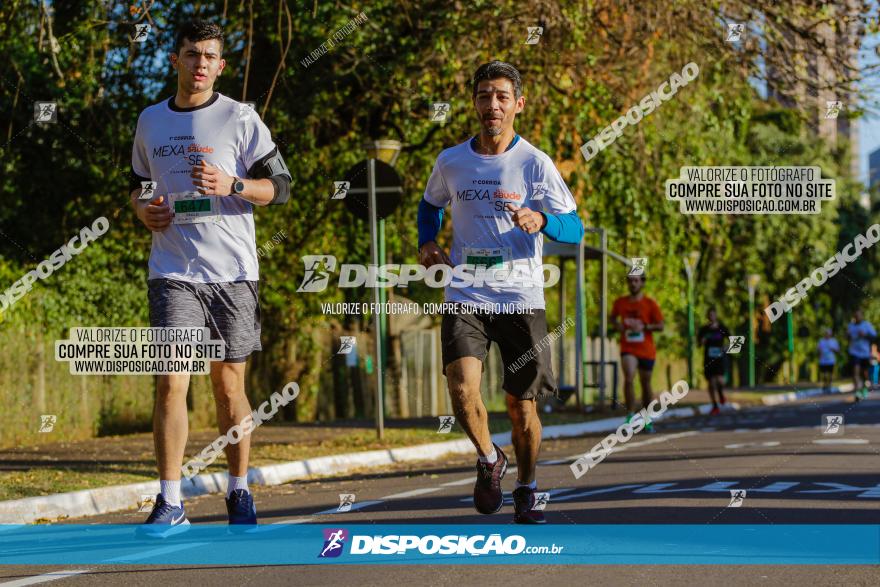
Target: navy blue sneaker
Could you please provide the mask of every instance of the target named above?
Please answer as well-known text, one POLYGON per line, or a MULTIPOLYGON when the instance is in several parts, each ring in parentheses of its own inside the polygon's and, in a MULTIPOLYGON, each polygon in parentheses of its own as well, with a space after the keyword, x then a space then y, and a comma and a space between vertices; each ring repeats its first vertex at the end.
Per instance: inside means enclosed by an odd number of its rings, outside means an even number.
MULTIPOLYGON (((257 525, 257 515, 255 506, 252 495, 247 491, 243 489, 237 489, 232 492, 230 496, 226 498, 226 503, 230 527, 231 526, 257 525)), ((247 530, 247 528, 241 527, 241 531, 247 530)))
POLYGON ((163 538, 189 530, 190 523, 186 516, 182 501, 179 507, 167 503, 161 493, 157 495, 155 504, 145 523, 136 529, 136 537, 163 538))

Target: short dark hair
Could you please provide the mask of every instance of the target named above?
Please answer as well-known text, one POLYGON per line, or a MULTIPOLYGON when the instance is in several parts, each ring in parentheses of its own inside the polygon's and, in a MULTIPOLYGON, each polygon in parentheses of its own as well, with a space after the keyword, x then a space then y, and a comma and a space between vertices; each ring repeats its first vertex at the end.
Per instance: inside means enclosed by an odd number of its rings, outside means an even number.
POLYGON ((175 43, 175 52, 179 54, 181 48, 185 40, 195 43, 200 41, 216 39, 219 41, 221 52, 224 44, 223 32, 222 28, 217 24, 200 19, 193 19, 181 26, 178 30, 175 43))
POLYGON ((484 64, 479 67, 474 74, 472 84, 472 97, 476 97, 478 86, 480 81, 491 80, 502 78, 510 80, 514 88, 514 97, 517 99, 522 96, 522 80, 521 75, 517 69, 512 65, 501 61, 495 60, 484 64))

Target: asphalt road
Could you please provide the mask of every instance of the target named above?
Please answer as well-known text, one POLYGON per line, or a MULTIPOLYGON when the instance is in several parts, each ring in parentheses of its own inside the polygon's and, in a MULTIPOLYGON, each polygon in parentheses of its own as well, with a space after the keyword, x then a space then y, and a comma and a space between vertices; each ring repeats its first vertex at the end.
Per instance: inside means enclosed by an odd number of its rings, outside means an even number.
MULTIPOLYGON (((640 433, 580 479, 575 479, 567 464, 598 442, 598 436, 544 442, 538 474, 539 490, 551 493, 546 511, 549 524, 880 524, 880 393, 865 402, 851 403, 851 396, 823 398, 779 406, 657 424, 655 434, 640 433), (843 430, 835 434, 824 434, 823 414, 843 414, 843 430), (731 490, 746 490, 741 504, 731 507, 731 490)), ((777 584, 801 580, 819 584, 880 584, 880 569, 867 566, 617 566, 347 566, 173 567, 124 565, 65 567, 0 567, 0 581, 42 581, 53 571, 83 571, 54 579, 56 585, 169 585, 287 585, 385 585, 397 579, 432 585, 506 585, 523 581, 565 585, 577 582, 591 584, 777 584)), ((439 461, 412 463, 340 477, 296 482, 282 486, 254 488, 261 523, 352 524, 453 524, 457 526, 512 522, 512 504, 490 518, 476 513, 471 504, 474 457, 451 456, 439 461), (340 494, 355 494, 351 511, 339 512, 340 494)), ((212 495, 189 500, 185 505, 192 523, 225 522, 223 497, 212 495)), ((137 523, 147 515, 132 511, 74 521, 78 523, 137 523)), ((513 490, 515 469, 504 480, 505 491, 513 490)), ((663 540, 662 527, 658 526, 657 540, 663 540)))

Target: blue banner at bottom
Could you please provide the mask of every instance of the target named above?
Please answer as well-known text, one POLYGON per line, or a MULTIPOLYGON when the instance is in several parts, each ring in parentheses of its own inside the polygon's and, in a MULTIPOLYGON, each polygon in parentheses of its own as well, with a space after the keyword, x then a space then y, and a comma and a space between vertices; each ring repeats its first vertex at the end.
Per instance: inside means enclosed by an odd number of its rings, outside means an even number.
POLYGON ((48 526, 0 525, 0 564, 55 565, 61 564, 214 565, 354 564, 689 564, 880 564, 880 525, 564 525, 535 527, 503 525, 345 525, 277 524, 249 527, 245 532, 231 533, 226 525, 193 525, 185 532, 164 538, 140 538, 136 533, 137 525, 58 525, 48 526))

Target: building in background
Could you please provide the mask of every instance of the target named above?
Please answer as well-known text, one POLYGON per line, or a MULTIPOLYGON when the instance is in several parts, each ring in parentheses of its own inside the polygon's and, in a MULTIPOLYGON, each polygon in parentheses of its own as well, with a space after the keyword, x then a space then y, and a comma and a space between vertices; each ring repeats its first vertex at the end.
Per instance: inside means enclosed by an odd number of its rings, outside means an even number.
POLYGON ((833 27, 824 21, 815 28, 828 50, 820 54, 806 53, 802 39, 793 33, 784 35, 788 48, 781 68, 767 67, 768 95, 784 106, 801 110, 814 130, 834 147, 843 141, 848 141, 851 174, 856 178, 860 177, 860 157, 858 127, 858 119, 848 117, 848 113, 857 102, 857 86, 859 79, 858 53, 864 33, 859 0, 837 0, 828 4, 836 17, 833 27))
POLYGON ((873 150, 869 155, 868 186, 870 188, 880 185, 880 148, 873 150))

